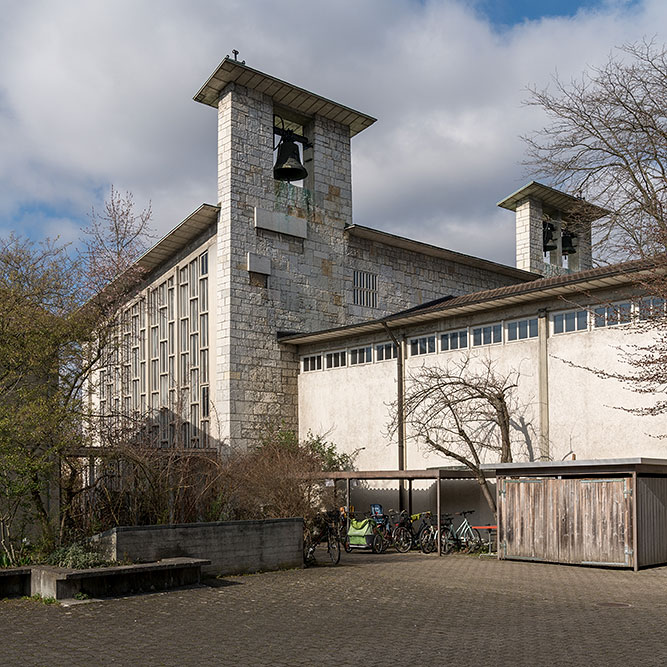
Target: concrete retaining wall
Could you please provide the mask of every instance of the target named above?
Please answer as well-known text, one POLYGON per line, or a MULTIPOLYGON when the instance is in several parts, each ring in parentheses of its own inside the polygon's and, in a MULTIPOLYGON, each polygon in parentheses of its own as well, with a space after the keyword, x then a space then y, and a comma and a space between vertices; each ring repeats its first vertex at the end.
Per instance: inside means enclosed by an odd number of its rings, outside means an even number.
POLYGON ((301 567, 303 562, 303 520, 299 518, 244 521, 128 527, 116 527, 94 537, 93 541, 97 543, 106 557, 118 560, 130 559, 135 562, 147 562, 176 557, 204 558, 211 561, 210 565, 203 568, 203 572, 219 574, 236 574, 296 567, 301 567))

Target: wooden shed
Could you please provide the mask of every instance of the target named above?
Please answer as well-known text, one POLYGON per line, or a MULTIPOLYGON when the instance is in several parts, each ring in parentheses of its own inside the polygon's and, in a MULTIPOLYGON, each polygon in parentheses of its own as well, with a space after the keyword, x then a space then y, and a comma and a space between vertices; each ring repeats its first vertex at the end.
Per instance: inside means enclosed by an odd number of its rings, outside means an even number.
POLYGON ((628 458, 624 459, 496 464, 498 503, 498 558, 588 565, 611 566, 638 569, 642 567, 667 563, 667 459, 628 458))

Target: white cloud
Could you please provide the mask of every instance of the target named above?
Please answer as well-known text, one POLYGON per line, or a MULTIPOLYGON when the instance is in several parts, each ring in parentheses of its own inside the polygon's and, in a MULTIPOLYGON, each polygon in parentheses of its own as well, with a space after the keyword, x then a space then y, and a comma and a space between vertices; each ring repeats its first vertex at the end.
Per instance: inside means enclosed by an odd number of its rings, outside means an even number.
MULTIPOLYGON (((160 234, 177 223, 204 201, 216 203, 216 120, 214 110, 192 102, 192 97, 224 56, 236 47, 251 66, 378 117, 379 122, 353 140, 353 185, 356 222, 512 263, 511 214, 495 210, 495 203, 530 178, 520 165, 524 147, 517 136, 541 125, 540 114, 521 105, 527 84, 546 85, 556 68, 564 79, 579 74, 587 64, 601 63, 614 46, 654 34, 657 26, 667 25, 667 6, 659 0, 646 0, 636 5, 607 1, 596 10, 581 10, 575 17, 541 19, 499 31, 462 2, 436 0, 420 3, 408 0, 289 0, 281 2, 200 0, 186 4, 175 0, 25 0, 21 3, 2 2, 3 19, 0 35, 0 227, 6 228, 18 211, 37 206, 67 211, 67 217, 83 217, 93 204, 99 204, 110 183, 133 192, 139 206, 151 200, 160 234)), ((51 222, 34 219, 47 232, 51 222)))

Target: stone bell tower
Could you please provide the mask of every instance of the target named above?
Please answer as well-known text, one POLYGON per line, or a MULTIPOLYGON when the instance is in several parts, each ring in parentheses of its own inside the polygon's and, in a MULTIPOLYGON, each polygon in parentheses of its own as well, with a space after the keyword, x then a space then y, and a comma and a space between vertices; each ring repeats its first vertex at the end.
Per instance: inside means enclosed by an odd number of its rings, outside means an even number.
POLYGON ((533 181, 497 204, 516 213, 516 266, 521 269, 549 277, 588 269, 592 267, 591 223, 609 213, 605 210, 578 198, 533 181))
POLYGON ((352 222, 350 138, 376 121, 369 116, 251 68, 235 58, 226 57, 193 99, 218 110, 218 197, 220 210, 217 231, 215 304, 209 309, 215 309, 215 404, 221 441, 234 445, 250 445, 272 420, 296 427, 298 361, 293 352, 278 345, 277 334, 282 331, 306 332, 345 324, 344 228, 352 222), (276 131, 289 130, 302 139, 302 158, 307 174, 300 185, 274 179, 276 131))

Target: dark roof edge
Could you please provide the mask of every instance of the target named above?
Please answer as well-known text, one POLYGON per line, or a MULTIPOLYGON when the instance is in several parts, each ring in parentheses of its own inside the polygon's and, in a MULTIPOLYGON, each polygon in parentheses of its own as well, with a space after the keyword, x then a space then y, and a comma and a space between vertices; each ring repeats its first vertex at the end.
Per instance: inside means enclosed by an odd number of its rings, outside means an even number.
POLYGON ((497 206, 514 212, 521 201, 529 197, 534 197, 542 201, 548 206, 555 206, 565 211, 571 211, 583 207, 587 213, 586 218, 590 222, 610 214, 609 210, 570 194, 535 181, 531 181, 499 202, 497 206))
POLYGON ((182 242, 181 247, 183 247, 201 233, 201 228, 194 229, 192 234, 187 234, 188 229, 194 220, 202 214, 207 214, 210 218, 210 224, 214 223, 220 210, 220 206, 203 203, 194 211, 157 241, 155 244, 144 253, 133 264, 143 266, 150 270, 155 267, 151 261, 152 256, 162 248, 160 247, 173 239, 173 237, 182 232, 186 232, 187 240, 182 242))
POLYGON ((589 282, 626 275, 629 283, 635 282, 639 273, 656 266, 651 260, 635 260, 608 266, 600 267, 563 276, 539 279, 526 283, 476 292, 445 300, 445 302, 434 306, 432 302, 405 311, 401 311, 381 318, 360 323, 325 329, 318 331, 277 337, 281 343, 299 345, 317 341, 304 339, 322 336, 331 339, 353 334, 356 330, 360 334, 374 332, 390 324, 395 326, 406 325, 446 316, 447 312, 461 306, 488 303, 489 308, 494 308, 498 300, 509 297, 534 294, 548 296, 549 292, 555 288, 569 286, 580 288, 589 282))
POLYGON ((533 280, 541 274, 533 273, 507 265, 444 248, 420 241, 364 226, 356 224, 352 224, 345 227, 345 231, 360 238, 365 238, 383 243, 395 247, 399 247, 430 256, 445 258, 450 260, 507 275, 526 281, 533 280))

